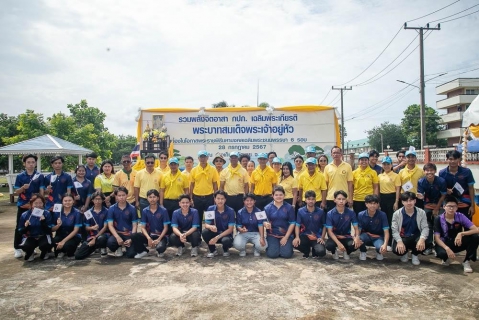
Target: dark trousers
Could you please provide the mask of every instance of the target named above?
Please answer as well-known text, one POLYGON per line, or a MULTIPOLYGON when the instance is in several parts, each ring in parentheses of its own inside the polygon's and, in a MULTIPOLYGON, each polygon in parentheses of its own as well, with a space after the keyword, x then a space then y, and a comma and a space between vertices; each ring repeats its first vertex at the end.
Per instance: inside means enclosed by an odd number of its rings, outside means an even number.
POLYGON ((76 260, 82 260, 86 258, 92 254, 96 249, 100 249, 108 247, 107 246, 107 241, 110 235, 106 234, 102 234, 96 238, 95 245, 91 246, 89 246, 88 241, 84 241, 77 249, 74 255, 76 260))
MULTIPOLYGON (((198 247, 201 242, 201 236, 199 231, 198 230, 186 237, 188 243, 189 241, 190 243, 193 248, 198 247)), ((170 245, 174 247, 184 247, 184 244, 176 234, 172 233, 170 236, 169 241, 170 241, 170 245)))
MULTIPOLYGON (((466 255, 464 261, 472 260, 470 261, 476 261, 477 257, 477 250, 479 243, 479 234, 474 234, 472 235, 462 237, 462 242, 461 246, 456 246, 454 243, 454 239, 447 239, 444 243, 455 253, 460 252, 466 250, 466 255)), ((449 258, 448 257, 445 249, 437 245, 436 245, 435 249, 437 257, 445 261, 449 258)))
POLYGON ((458 208, 457 212, 463 213, 469 220, 472 220, 472 216, 469 215, 470 204, 469 206, 461 208, 458 208))
MULTIPOLYGON (((432 249, 434 246, 433 239, 434 241, 433 235, 434 225, 434 221, 433 210, 431 209, 425 209, 429 231, 428 237, 426 241, 426 249, 432 249)), ((440 211, 438 212, 444 211, 440 209, 440 211)))
POLYGON ((258 209, 263 210, 265 206, 273 201, 273 197, 271 195, 261 196, 256 195, 256 201, 255 205, 258 209))
POLYGON ((149 203, 147 199, 145 198, 139 198, 140 215, 141 218, 141 215, 144 209, 149 206, 149 203))
POLYGON ((28 259, 33 253, 36 247, 40 249, 42 258, 43 257, 51 250, 52 246, 52 244, 48 242, 48 240, 47 236, 43 235, 37 238, 31 237, 27 238, 21 248, 25 253, 25 260, 29 260, 28 259))
MULTIPOLYGON (((394 205, 396 198, 396 193, 381 193, 380 196, 380 205, 381 211, 385 212, 388 220, 389 228, 389 234, 392 235, 391 227, 393 212, 394 214, 394 205)), ((391 245, 392 241, 392 237, 391 235, 389 241, 388 245, 391 245)))
POLYGON ((326 213, 335 208, 336 204, 334 201, 335 200, 327 200, 326 203, 326 207, 325 211, 326 213))
POLYGON ((316 242, 318 241, 309 239, 306 235, 300 235, 300 245, 298 246, 298 250, 303 253, 304 258, 305 257, 309 257, 311 251, 312 249, 312 256, 315 257, 315 256, 324 257, 326 254, 326 250, 325 245, 316 242))
MULTIPOLYGON (((345 238, 341 239, 338 239, 343 245, 346 249, 347 254, 349 254, 357 250, 354 245, 354 242, 352 238, 345 238)), ((337 248, 337 246, 335 242, 331 239, 328 239, 326 242, 326 249, 332 253, 334 254, 337 248)))
MULTIPOLYGON (((148 241, 146 237, 143 233, 136 233, 131 236, 132 241, 132 245, 134 248, 135 252, 139 253, 143 252, 147 252, 149 251, 147 247, 148 241)), ((166 250, 167 246, 167 242, 168 242, 166 237, 163 237, 160 242, 156 245, 156 250, 158 254, 164 253, 166 250)), ((158 239, 160 237, 157 235, 150 235, 153 241, 154 240, 158 239)))
MULTIPOLYGON (((216 249, 216 245, 209 245, 209 241, 218 235, 219 235, 219 232, 213 232, 208 229, 204 229, 202 232, 202 237, 204 241, 208 244, 209 249, 209 250, 212 254, 216 249)), ((233 238, 231 234, 218 239, 217 244, 221 244, 223 247, 223 251, 226 252, 232 247, 233 242, 233 238)))
MULTIPOLYGON (((424 251, 420 251, 416 249, 417 242, 419 241, 420 237, 412 236, 408 237, 402 238, 403 244, 405 245, 406 249, 406 254, 410 249, 412 253, 414 255, 416 255, 420 254, 424 251)), ((393 243, 392 251, 397 255, 403 256, 397 252, 397 243, 395 240, 393 243)))
MULTIPOLYGON (((164 199, 163 201, 163 205, 167 211, 171 222, 172 218, 172 216, 174 211, 180 208, 179 206, 179 202, 178 200, 170 199, 164 199)), ((167 235, 170 235, 172 232, 172 227, 168 228, 167 235)))
MULTIPOLYGON (((107 246, 110 251, 115 252, 120 246, 117 241, 117 240, 114 236, 110 236, 107 241, 107 246)), ((134 248, 133 244, 132 243, 129 247, 125 247, 126 249, 126 256, 129 258, 134 258, 134 257, 137 253, 134 248)), ((124 242, 125 241, 131 239, 131 236, 127 236, 120 234, 118 234, 124 242)))
POLYGON ((22 241, 22 234, 19 230, 18 232, 19 226, 19 224, 21 216, 24 212, 28 211, 28 209, 19 207, 17 207, 17 212, 16 225, 14 233, 14 248, 17 249, 23 249, 19 246, 22 241))
POLYGON ((232 208, 235 212, 235 214, 244 206, 243 199, 244 194, 240 194, 236 195, 228 195, 226 199, 226 205, 232 208))
POLYGON ((359 213, 360 212, 366 210, 367 210, 367 208, 365 204, 365 201, 358 201, 354 200, 353 203, 353 210, 356 214, 357 217, 359 213))
POLYGON ((194 207, 198 212, 199 215, 200 225, 199 231, 201 232, 204 213, 204 211, 207 211, 208 207, 214 204, 214 199, 212 194, 205 196, 201 196, 193 195, 194 207))
POLYGON ((53 245, 55 253, 55 256, 58 256, 58 253, 62 252, 66 254, 68 258, 69 257, 73 257, 76 250, 78 246, 81 241, 81 237, 75 236, 66 242, 64 246, 59 250, 56 249, 57 244, 63 240, 66 236, 58 235, 56 235, 53 239, 53 245))

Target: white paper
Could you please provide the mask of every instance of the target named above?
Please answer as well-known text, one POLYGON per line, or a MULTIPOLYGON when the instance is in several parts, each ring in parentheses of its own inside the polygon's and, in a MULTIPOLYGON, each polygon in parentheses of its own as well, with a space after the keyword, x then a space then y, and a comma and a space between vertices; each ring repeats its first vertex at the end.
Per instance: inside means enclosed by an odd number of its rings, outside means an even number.
POLYGON ((266 215, 265 211, 259 211, 261 212, 256 212, 255 214, 257 219, 260 220, 265 220, 267 219, 267 215, 266 215))
POLYGON ((414 188, 413 183, 412 185, 411 181, 410 181, 406 182, 406 183, 402 185, 402 189, 405 191, 409 191, 414 188))
POLYGON ((78 181, 74 181, 74 184, 75 188, 78 188, 76 189, 81 188, 84 186, 78 181))
POLYGON ((39 218, 43 215, 44 211, 43 209, 37 208, 33 208, 32 213, 31 215, 39 218))
POLYGON ((46 235, 48 243, 51 244, 52 243, 51 238, 51 236, 50 235, 46 235))
POLYGON ((32 181, 34 181, 40 177, 41 173, 39 173, 35 174, 32 178, 32 181))
POLYGON ((84 212, 84 215, 86 219, 92 219, 93 217, 93 216, 90 210, 88 210, 84 212))
POLYGON ((53 212, 61 212, 62 208, 62 204, 55 204, 53 208, 53 212))
POLYGON ((51 175, 50 179, 50 183, 54 183, 56 181, 57 177, 57 175, 51 175))
POLYGON ((214 220, 215 218, 215 211, 206 211, 205 210, 204 215, 205 220, 214 220))
POLYGON ((457 182, 456 182, 453 188, 457 190, 461 195, 464 193, 464 190, 461 185, 457 182))

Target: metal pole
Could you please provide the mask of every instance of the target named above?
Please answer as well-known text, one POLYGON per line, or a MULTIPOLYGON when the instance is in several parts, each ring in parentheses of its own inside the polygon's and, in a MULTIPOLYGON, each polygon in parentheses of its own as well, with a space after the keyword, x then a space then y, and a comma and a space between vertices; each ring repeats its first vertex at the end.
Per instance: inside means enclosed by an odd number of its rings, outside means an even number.
POLYGON ((345 128, 344 127, 344 118, 343 101, 343 91, 346 90, 352 90, 352 89, 351 85, 349 88, 345 86, 342 88, 334 88, 334 86, 333 85, 332 90, 340 90, 341 98, 341 148, 344 149, 344 132, 345 128))
POLYGON ((423 39, 424 29, 420 27, 419 31, 420 39, 420 104, 420 108, 421 138, 421 151, 427 143, 426 139, 425 118, 425 93, 424 70, 424 50, 423 39))

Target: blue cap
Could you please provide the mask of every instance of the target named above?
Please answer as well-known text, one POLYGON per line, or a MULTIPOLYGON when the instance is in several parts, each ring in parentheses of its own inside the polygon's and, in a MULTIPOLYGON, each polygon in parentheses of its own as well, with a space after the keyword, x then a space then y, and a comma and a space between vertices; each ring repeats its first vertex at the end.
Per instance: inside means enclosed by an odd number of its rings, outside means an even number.
POLYGON ((273 157, 272 163, 277 163, 281 164, 282 163, 280 159, 281 158, 276 157, 274 159, 273 157))
POLYGON ((174 163, 179 164, 179 160, 175 157, 173 157, 168 160, 168 164, 174 163))
POLYGON ((231 152, 230 155, 230 157, 236 156, 234 157, 239 157, 239 152, 231 152))
POLYGON ((414 151, 407 151, 405 154, 406 158, 408 155, 412 155, 416 157, 416 152, 414 151))
POLYGON ((306 149, 306 153, 316 153, 316 148, 313 146, 308 146, 306 149))
POLYGON ((316 165, 317 163, 317 162, 316 158, 312 157, 308 158, 307 158, 305 163, 308 164, 312 164, 316 165))
POLYGON ((364 152, 360 154, 359 153, 359 157, 358 159, 366 158, 369 159, 369 154, 365 152, 364 152))
POLYGON ((198 157, 203 156, 208 156, 208 152, 205 150, 200 150, 198 153, 198 157))
POLYGON ((382 160, 382 163, 387 163, 392 164, 392 160, 389 156, 385 156, 382 160))
POLYGON ((261 158, 268 159, 268 157, 266 153, 259 153, 257 157, 259 160, 261 158))

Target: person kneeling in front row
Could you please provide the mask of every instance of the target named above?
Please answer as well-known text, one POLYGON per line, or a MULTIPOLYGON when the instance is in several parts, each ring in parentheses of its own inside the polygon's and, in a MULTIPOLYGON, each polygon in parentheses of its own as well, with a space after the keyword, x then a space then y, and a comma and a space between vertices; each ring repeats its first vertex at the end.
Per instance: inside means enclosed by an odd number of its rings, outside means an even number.
POLYGON ((172 233, 169 238, 171 246, 178 247, 176 255, 180 256, 183 254, 185 243, 190 241, 191 245, 191 256, 195 258, 198 254, 198 247, 201 242, 201 236, 199 230, 200 223, 198 211, 195 209, 190 207, 191 203, 191 197, 187 194, 182 194, 179 198, 179 203, 180 209, 174 210, 171 221, 172 233))
POLYGON ((419 265, 420 263, 418 256, 420 254, 425 250, 425 243, 429 233, 427 218, 425 211, 415 206, 416 202, 416 194, 408 191, 401 194, 401 200, 404 207, 394 212, 392 219, 392 227, 393 245, 392 249, 395 254, 401 256, 401 262, 408 262, 408 251, 412 250, 412 265, 419 265))
POLYGON ((464 214, 457 212, 458 206, 458 201, 452 194, 445 197, 444 213, 435 218, 434 229, 435 249, 437 257, 443 260, 442 265, 449 265, 448 258, 453 259, 457 256, 454 254, 466 249, 466 254, 463 263, 464 272, 469 273, 473 271, 470 265, 470 261, 476 261, 477 255, 477 250, 479 242, 479 230, 464 214))

